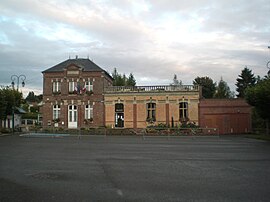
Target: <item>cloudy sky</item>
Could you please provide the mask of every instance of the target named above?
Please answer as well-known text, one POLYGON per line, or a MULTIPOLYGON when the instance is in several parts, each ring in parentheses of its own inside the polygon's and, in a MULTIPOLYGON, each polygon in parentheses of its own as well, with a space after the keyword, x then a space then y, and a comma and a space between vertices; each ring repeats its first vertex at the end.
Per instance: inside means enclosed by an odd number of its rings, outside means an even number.
POLYGON ((71 0, 1 0, 0 5, 0 85, 10 84, 10 76, 14 74, 25 74, 27 78, 24 93, 33 90, 38 93, 42 92, 42 71, 69 58, 73 58, 77 55, 82 58, 88 57, 101 67, 111 73, 115 66, 120 73, 134 73, 138 85, 149 85, 170 84, 174 74, 185 84, 192 84, 193 79, 198 76, 209 76, 216 82, 222 77, 234 91, 237 77, 245 66, 253 70, 253 74, 263 76, 267 73, 266 64, 270 59, 270 53, 267 47, 270 46, 270 0, 149 0, 71 0))

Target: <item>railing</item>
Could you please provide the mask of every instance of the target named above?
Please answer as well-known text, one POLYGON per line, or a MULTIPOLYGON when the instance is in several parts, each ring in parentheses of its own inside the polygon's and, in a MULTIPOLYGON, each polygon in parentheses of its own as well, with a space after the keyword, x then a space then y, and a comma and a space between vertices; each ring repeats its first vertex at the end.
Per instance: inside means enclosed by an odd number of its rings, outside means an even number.
POLYGON ((105 93, 116 93, 116 92, 120 93, 139 92, 159 92, 176 91, 174 92, 181 91, 194 91, 198 92, 199 90, 199 86, 195 85, 180 85, 176 86, 170 85, 161 85, 157 86, 109 86, 104 88, 105 93))

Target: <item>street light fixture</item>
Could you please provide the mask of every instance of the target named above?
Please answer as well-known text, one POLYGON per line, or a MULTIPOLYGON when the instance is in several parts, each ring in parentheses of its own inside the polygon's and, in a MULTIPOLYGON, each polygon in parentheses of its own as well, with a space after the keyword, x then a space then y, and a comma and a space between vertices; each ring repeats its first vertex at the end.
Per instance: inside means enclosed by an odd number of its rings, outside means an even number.
POLYGON ((17 91, 19 88, 20 80, 21 78, 22 86, 23 88, 25 86, 25 82, 24 82, 26 78, 26 76, 22 74, 23 75, 16 76, 18 75, 12 75, 11 78, 11 82, 12 80, 11 84, 14 89, 15 82, 17 79, 17 91))
MULTIPOLYGON (((22 87, 26 86, 25 85, 26 76, 22 74, 23 75, 16 76, 18 75, 12 75, 11 78, 11 82, 12 80, 11 84, 14 90, 15 80, 17 83, 17 92, 19 89, 20 79, 21 81, 22 87)), ((14 125, 15 118, 14 116, 15 106, 12 106, 12 131, 14 135, 14 127, 15 123, 14 125)))
POLYGON ((267 64, 267 68, 269 69, 268 74, 269 77, 270 75, 270 60, 267 64))

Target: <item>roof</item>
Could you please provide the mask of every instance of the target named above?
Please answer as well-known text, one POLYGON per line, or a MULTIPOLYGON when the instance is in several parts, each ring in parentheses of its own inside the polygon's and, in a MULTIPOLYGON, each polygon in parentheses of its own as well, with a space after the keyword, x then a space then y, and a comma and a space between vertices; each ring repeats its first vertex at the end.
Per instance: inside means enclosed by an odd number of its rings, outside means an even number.
POLYGON ((54 66, 42 72, 42 73, 53 72, 60 72, 65 70, 68 66, 72 65, 72 64, 77 66, 83 69, 83 71, 105 71, 97 65, 95 63, 88 59, 76 58, 78 59, 69 59, 54 66))
POLYGON ((110 74, 97 65, 95 63, 88 59, 78 58, 74 59, 69 59, 54 66, 42 72, 43 73, 60 72, 64 71, 68 66, 73 65, 77 66, 83 69, 82 70, 82 71, 87 72, 103 72, 109 77, 112 79, 113 79, 110 74))
POLYGON ((15 107, 15 113, 18 114, 25 114, 27 112, 21 108, 17 107, 15 107))

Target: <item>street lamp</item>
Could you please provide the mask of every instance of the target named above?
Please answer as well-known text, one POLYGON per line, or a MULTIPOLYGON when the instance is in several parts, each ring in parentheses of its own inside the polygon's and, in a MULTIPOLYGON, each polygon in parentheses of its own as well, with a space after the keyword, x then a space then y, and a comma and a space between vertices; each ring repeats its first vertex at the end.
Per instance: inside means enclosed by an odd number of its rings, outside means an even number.
MULTIPOLYGON (((16 76, 18 75, 12 75, 11 78, 11 82, 12 80, 11 84, 14 90, 15 80, 17 83, 17 92, 19 89, 20 79, 21 81, 22 87, 26 86, 25 85, 26 76, 22 74, 23 75, 16 76)), ((15 118, 14 115, 15 107, 14 105, 12 108, 12 131, 14 135, 14 127, 15 123, 14 125, 15 118)))
POLYGON ((269 77, 270 75, 270 60, 267 64, 267 68, 269 69, 268 74, 269 77))
MULTIPOLYGON (((270 78, 270 61, 268 62, 267 62, 266 66, 269 70, 267 73, 270 78)), ((270 50, 270 46, 268 46, 269 51, 270 50)))
POLYGON ((17 78, 17 91, 19 88, 20 80, 21 78, 22 86, 23 88, 25 86, 25 82, 24 82, 26 78, 26 76, 25 75, 21 75, 17 76, 18 75, 12 75, 11 78, 11 82, 12 80, 11 84, 14 89, 15 82, 17 78))

